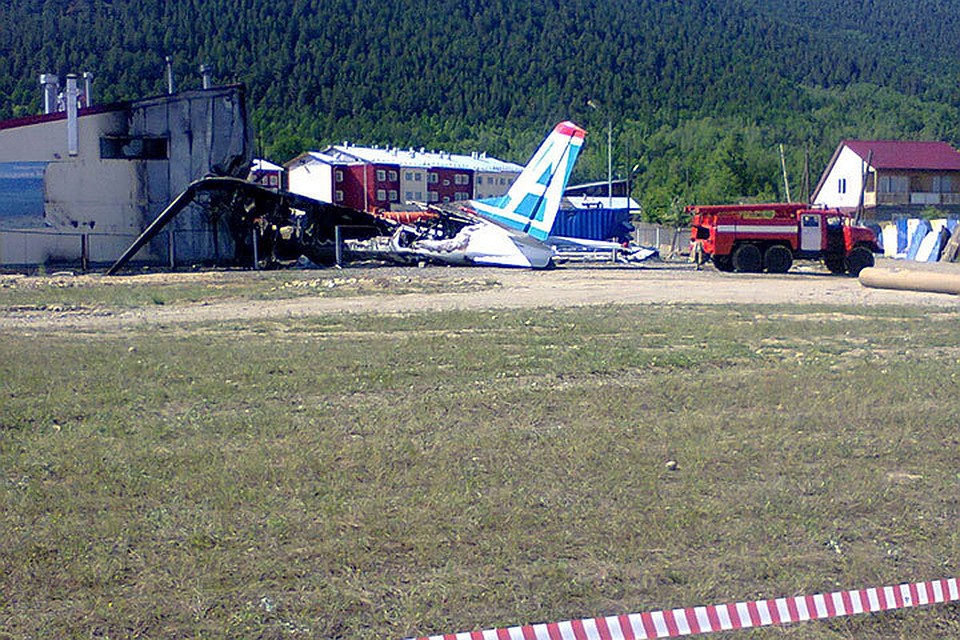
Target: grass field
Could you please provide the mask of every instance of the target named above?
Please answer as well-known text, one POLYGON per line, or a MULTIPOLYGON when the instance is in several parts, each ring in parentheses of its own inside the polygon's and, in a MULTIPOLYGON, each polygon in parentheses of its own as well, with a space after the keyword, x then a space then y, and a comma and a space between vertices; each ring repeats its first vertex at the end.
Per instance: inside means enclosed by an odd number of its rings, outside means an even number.
MULTIPOLYGON (((25 333, 0 339, 0 638, 392 638, 889 584, 957 576, 960 515, 960 313, 904 308, 646 306, 529 311, 337 316, 279 322, 236 322, 133 330, 126 334, 25 333)), ((960 607, 943 606, 728 635, 737 638, 960 638, 960 607)))
POLYGON ((0 311, 45 310, 57 311, 75 309, 107 308, 117 310, 163 305, 177 305, 228 300, 247 300, 266 301, 305 297, 333 297, 424 292, 436 292, 452 286, 461 291, 481 290, 498 287, 498 282, 493 278, 475 277, 446 281, 441 285, 413 277, 380 277, 377 271, 354 268, 348 272, 308 270, 248 271, 225 271, 181 272, 172 277, 161 272, 127 277, 104 277, 97 275, 71 275, 27 278, 20 276, 0 274, 0 311))

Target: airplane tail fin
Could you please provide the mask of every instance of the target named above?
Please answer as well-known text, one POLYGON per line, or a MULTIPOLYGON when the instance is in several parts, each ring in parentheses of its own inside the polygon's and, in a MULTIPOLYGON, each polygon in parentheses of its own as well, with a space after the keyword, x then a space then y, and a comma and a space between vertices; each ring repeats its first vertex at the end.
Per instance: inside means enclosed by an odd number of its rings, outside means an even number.
POLYGON ((497 223, 523 232, 541 241, 545 241, 549 235, 558 212, 561 200, 573 167, 583 144, 586 131, 568 120, 557 125, 538 149, 506 194, 499 197, 475 200, 470 203, 477 213, 497 223))

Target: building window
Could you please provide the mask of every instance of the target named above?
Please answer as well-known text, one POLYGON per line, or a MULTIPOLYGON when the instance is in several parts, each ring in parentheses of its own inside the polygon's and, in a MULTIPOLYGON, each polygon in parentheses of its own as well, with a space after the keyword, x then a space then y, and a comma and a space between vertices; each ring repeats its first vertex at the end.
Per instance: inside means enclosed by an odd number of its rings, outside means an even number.
POLYGON ((501 177, 499 180, 499 184, 501 185, 505 185, 506 183, 506 179, 501 177))
POLYGON ((438 192, 433 191, 429 191, 428 194, 428 201, 431 202, 438 202, 439 200, 439 196, 438 192))
POLYGON ((459 174, 455 174, 455 185, 466 185, 469 183, 469 179, 467 175, 459 174))
POLYGON ((335 202, 342 202, 344 199, 344 194, 342 190, 336 190, 335 192, 334 199, 335 197, 335 202))
POLYGON ((881 176, 879 180, 880 190, 881 193, 907 193, 909 184, 908 177, 906 176, 881 176))
POLYGON ((405 180, 409 181, 413 179, 412 177, 413 173, 409 171, 408 171, 404 173, 405 177, 405 180))
POLYGON ((398 199, 398 192, 395 190, 390 190, 389 193, 389 201, 392 202, 396 202, 398 199))
POLYGON ((343 171, 341 170, 336 170, 335 173, 335 181, 339 183, 339 182, 343 182, 344 176, 343 171))
POLYGON ((377 169, 379 170, 376 170, 376 180, 380 182, 386 181, 386 174, 385 170, 381 169, 377 169))
POLYGON ((952 193, 952 183, 951 176, 932 176, 932 191, 936 193, 952 193))
POLYGON ((482 176, 477 176, 476 179, 476 184, 479 185, 483 184, 483 180, 482 176))
POLYGON ((417 191, 415 196, 417 200, 423 200, 423 192, 421 191, 417 191))
POLYGON ((111 136, 100 138, 100 151, 101 159, 115 159, 146 160, 155 159, 160 160, 168 158, 168 146, 166 138, 152 137, 111 136))
POLYGON ((428 174, 428 183, 430 184, 434 184, 438 183, 439 179, 438 174, 431 172, 429 173, 428 174))
POLYGON ((378 189, 376 192, 376 199, 379 201, 386 201, 386 191, 382 189, 378 189))
POLYGON ((398 175, 396 171, 390 170, 388 176, 389 174, 389 179, 392 183, 393 182, 397 181, 398 177, 398 175))
POLYGON ((405 193, 405 200, 409 201, 413 199, 413 192, 409 191, 408 191, 406 192, 405 193))
POLYGON ((455 196, 455 200, 460 201, 464 201, 469 199, 469 193, 463 192, 456 192, 455 196))
POLYGON ((444 196, 443 198, 443 202, 445 203, 449 203, 450 201, 450 197, 448 196, 444 196))
POLYGON ((445 186, 449 186, 450 184, 450 183, 449 179, 444 179, 443 181, 443 185, 445 186))
POLYGON ((838 181, 838 194, 845 194, 847 189, 847 182, 846 178, 840 178, 838 181))
POLYGON ((415 172, 414 177, 415 180, 418 181, 422 181, 422 174, 419 172, 415 172))

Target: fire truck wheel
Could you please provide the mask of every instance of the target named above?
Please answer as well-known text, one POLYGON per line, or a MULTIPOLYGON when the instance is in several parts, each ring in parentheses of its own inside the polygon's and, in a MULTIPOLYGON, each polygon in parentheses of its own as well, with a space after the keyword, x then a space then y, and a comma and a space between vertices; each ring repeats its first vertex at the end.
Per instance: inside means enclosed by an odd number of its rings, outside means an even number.
POLYGON ((731 257, 728 255, 718 255, 714 254, 712 257, 712 261, 716 269, 723 272, 733 272, 733 265, 731 257))
POLYGON ((743 244, 736 248, 733 254, 733 264, 735 271, 742 273, 756 273, 761 271, 762 261, 760 250, 756 245, 750 244, 743 244))
POLYGON ((846 270, 851 277, 858 277, 860 273, 863 269, 874 265, 874 258, 872 252, 863 247, 855 247, 850 251, 845 260, 846 270))
POLYGON ((788 248, 781 245, 773 245, 767 249, 764 255, 764 266, 769 273, 786 273, 790 268, 792 264, 792 255, 788 248))
POLYGON ((831 256, 829 255, 824 257, 824 264, 831 273, 836 274, 843 274, 846 270, 844 257, 840 256, 831 256))

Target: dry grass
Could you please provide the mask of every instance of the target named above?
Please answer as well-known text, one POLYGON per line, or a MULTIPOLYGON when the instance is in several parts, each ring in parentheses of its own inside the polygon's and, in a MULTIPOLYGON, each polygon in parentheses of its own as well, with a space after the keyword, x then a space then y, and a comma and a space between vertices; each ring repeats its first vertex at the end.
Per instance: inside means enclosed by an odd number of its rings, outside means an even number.
POLYGON ((404 274, 398 269, 367 269, 355 266, 349 273, 332 270, 307 269, 303 270, 249 271, 237 270, 167 273, 148 273, 132 276, 105 277, 98 275, 55 275, 43 277, 27 277, 20 275, 0 274, 0 312, 37 311, 58 311, 137 308, 159 305, 188 305, 193 303, 229 300, 258 300, 265 301, 307 297, 326 297, 433 292, 455 288, 461 291, 477 291, 499 287, 497 280, 488 277, 420 278, 415 269, 404 274))
MULTIPOLYGON (((954 319, 906 309, 628 307, 605 309, 336 317, 304 321, 223 324, 105 336, 5 336, 0 345, 0 638, 250 637, 390 638, 922 580, 956 575, 960 505, 960 404, 956 398, 960 329, 954 319)), ((960 613, 955 605, 736 634, 744 638, 960 637, 960 613)))

